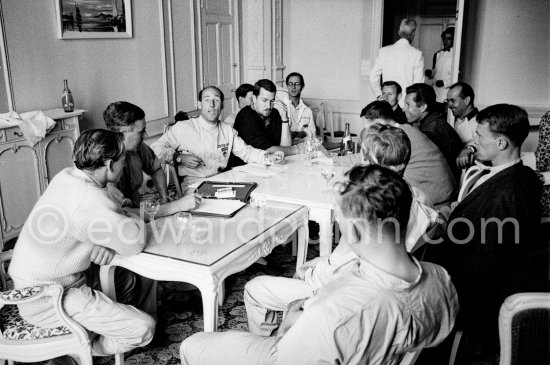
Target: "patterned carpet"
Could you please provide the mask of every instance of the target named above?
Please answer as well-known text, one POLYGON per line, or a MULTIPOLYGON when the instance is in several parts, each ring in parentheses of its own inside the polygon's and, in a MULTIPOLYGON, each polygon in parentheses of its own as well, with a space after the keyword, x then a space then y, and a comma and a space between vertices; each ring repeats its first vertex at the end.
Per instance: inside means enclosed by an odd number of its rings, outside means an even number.
MULTIPOLYGON (((152 344, 125 354, 125 365, 171 365, 180 364, 179 348, 182 341, 192 334, 202 331, 203 327, 202 306, 200 295, 194 295, 188 300, 181 304, 176 301, 176 288, 178 284, 174 282, 159 282, 158 303, 159 324, 155 338, 152 344), (173 307, 184 308, 174 312, 173 307)), ((267 265, 254 264, 243 272, 230 276, 226 281, 226 296, 223 306, 219 308, 218 328, 221 332, 229 329, 247 331, 248 327, 243 299, 243 289, 246 282, 257 275, 274 275, 291 277, 295 270, 296 258, 291 256, 291 245, 279 246, 266 258, 267 265)), ((114 357, 94 357, 94 364, 110 365, 114 363, 114 357)), ((309 245, 308 259, 318 255, 318 245, 309 245)), ((54 365, 55 360, 39 364, 54 365)))

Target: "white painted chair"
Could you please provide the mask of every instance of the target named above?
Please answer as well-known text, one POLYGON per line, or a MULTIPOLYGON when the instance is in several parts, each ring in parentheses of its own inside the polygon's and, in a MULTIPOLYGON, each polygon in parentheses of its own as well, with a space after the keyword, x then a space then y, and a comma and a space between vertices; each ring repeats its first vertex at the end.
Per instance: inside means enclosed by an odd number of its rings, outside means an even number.
MULTIPOLYGON (((50 359, 65 355, 71 356, 78 364, 87 365, 92 365, 91 342, 88 333, 84 328, 67 316, 61 304, 63 292, 63 286, 56 284, 30 287, 19 289, 7 290, 7 281, 6 265, 13 255, 11 251, 0 252, 0 276, 1 290, 6 290, 0 293, 0 365, 4 364, 6 359, 9 365, 13 365, 14 361, 23 362, 36 362, 50 359), (50 299, 63 326, 53 328, 42 328, 32 325, 20 317, 17 305, 41 300, 45 298, 50 299)), ((115 365, 123 364, 123 354, 115 355, 115 365)))

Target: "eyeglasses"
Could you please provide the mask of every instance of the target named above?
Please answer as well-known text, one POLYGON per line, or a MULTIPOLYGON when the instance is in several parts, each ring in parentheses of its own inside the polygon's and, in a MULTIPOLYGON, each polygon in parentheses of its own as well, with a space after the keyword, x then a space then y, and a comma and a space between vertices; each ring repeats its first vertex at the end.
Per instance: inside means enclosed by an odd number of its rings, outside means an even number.
POLYGON ((302 86, 302 83, 298 82, 292 83, 293 82, 288 82, 287 85, 289 87, 297 87, 302 86))

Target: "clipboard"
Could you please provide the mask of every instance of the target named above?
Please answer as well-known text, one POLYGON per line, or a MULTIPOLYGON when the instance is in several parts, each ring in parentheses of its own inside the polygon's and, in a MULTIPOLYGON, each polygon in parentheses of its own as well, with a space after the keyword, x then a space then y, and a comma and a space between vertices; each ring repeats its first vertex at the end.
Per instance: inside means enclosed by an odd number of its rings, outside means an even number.
POLYGON ((257 187, 257 183, 253 182, 225 182, 207 181, 203 181, 197 188, 197 192, 201 194, 203 198, 210 199, 238 200, 244 203, 249 201, 251 192, 257 187), (234 190, 235 194, 233 197, 219 198, 216 196, 216 192, 220 189, 224 189, 225 188, 230 188, 234 190))

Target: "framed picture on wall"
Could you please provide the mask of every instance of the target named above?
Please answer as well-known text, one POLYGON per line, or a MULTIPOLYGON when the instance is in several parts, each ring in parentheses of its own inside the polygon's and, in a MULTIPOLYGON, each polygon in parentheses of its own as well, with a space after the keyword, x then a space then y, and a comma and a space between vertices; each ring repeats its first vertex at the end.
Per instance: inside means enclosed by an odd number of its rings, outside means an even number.
POLYGON ((58 38, 63 39, 106 38, 132 38, 132 32, 131 0, 55 0, 56 6, 57 26, 58 38))

